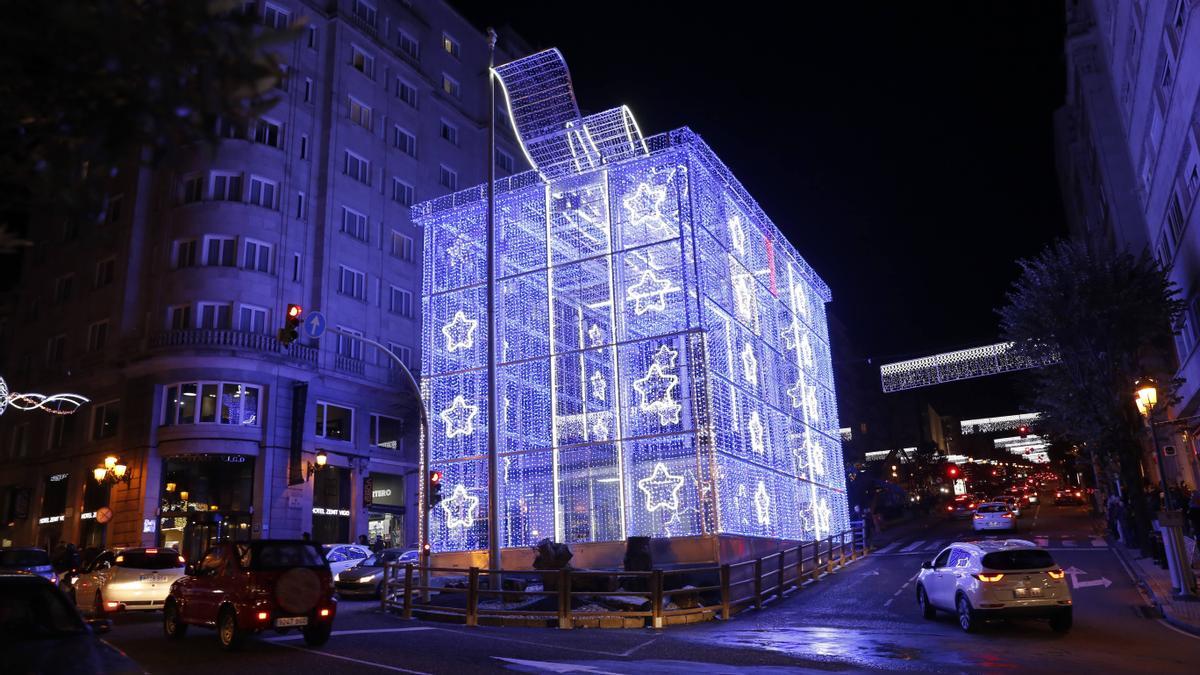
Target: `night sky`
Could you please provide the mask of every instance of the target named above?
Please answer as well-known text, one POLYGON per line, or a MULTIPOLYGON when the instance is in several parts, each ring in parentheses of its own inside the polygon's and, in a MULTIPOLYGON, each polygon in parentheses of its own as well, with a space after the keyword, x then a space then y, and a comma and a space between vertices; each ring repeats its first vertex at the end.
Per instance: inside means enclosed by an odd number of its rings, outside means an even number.
MULTIPOLYGON (((832 312, 846 324, 855 351, 879 363, 995 341, 998 325, 994 310, 1017 273, 1016 259, 1032 255, 1065 230, 1054 167, 1052 114, 1063 98, 1061 2, 809 3, 771 5, 751 3, 590 3, 564 11, 562 2, 455 3, 476 24, 510 25, 538 48, 557 46, 566 57, 581 106, 588 112, 629 104, 647 136, 687 124, 702 135, 833 290, 832 312)), ((1010 398, 1003 377, 992 386, 971 386, 972 396, 1010 398)), ((1015 409, 1016 401, 984 403, 1015 409)), ((947 387, 932 395, 944 400, 947 387)))

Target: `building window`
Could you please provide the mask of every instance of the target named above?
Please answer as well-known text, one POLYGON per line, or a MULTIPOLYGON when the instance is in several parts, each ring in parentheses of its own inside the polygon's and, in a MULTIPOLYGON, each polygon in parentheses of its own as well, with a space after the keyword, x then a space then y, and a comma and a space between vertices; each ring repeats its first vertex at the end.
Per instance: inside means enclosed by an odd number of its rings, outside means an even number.
POLYGON ((352 442, 353 416, 353 409, 322 402, 317 402, 315 419, 316 425, 314 434, 318 437, 334 440, 352 442))
POLYGON ((254 142, 277 148, 281 147, 280 141, 281 137, 281 127, 278 123, 265 119, 258 119, 255 125, 254 142))
POLYGON ((405 154, 415 158, 417 150, 416 147, 417 140, 415 136, 403 128, 398 125, 394 125, 392 141, 394 147, 398 149, 405 154))
POLYGON ((198 320, 198 328, 212 330, 230 330, 232 326, 232 303, 200 302, 198 306, 197 316, 198 320))
POLYGON ((307 47, 314 50, 318 49, 318 30, 316 26, 309 26, 307 33, 307 47))
POLYGON ((309 137, 306 135, 302 135, 300 139, 300 158, 303 160, 307 160, 309 157, 309 137))
POLYGON ((413 186, 406 183, 397 178, 393 178, 393 182, 392 199, 403 205, 411 207, 414 202, 414 190, 413 186))
POLYGON ((306 220, 306 200, 304 192, 297 193, 295 218, 299 220, 306 220))
POLYGON ((180 305, 168 307, 168 327, 172 330, 184 330, 192 328, 191 309, 191 305, 180 305))
POLYGON ((277 190, 277 183, 260 177, 252 176, 250 180, 250 203, 270 209, 275 209, 275 197, 277 190))
POLYGON ((276 30, 284 30, 290 24, 291 20, 290 12, 282 8, 270 3, 265 3, 263 13, 263 24, 276 30))
POLYGON ((271 262, 272 246, 266 243, 247 238, 244 241, 243 269, 252 270, 266 273, 270 273, 271 269, 271 262))
POLYGON ((1160 237, 1156 251, 1156 255, 1161 267, 1165 268, 1169 268, 1171 264, 1171 250, 1170 241, 1165 233, 1160 237))
POLYGON ((397 43, 401 51, 415 61, 420 61, 420 52, 419 41, 402 29, 397 29, 397 43))
POLYGON ((236 263, 236 242, 233 237, 211 236, 205 236, 205 266, 220 266, 233 267, 236 263))
POLYGON ((314 96, 314 81, 310 78, 305 78, 303 89, 303 102, 312 104, 314 96))
POLYGON ((362 49, 352 45, 352 51, 351 66, 355 69, 372 79, 374 78, 374 58, 362 49))
POLYGON ((242 194, 242 179, 241 175, 237 174, 213 173, 211 178, 212 192, 212 199, 216 200, 231 201, 240 201, 242 194))
POLYGON ((123 195, 116 195, 107 198, 103 218, 104 223, 110 225, 116 224, 120 219, 123 200, 123 195))
POLYGON ((365 275, 364 273, 345 266, 340 266, 338 290, 339 293, 361 300, 366 300, 365 281, 365 275))
POLYGON ((358 181, 368 185, 370 184, 370 180, 369 161, 347 150, 344 153, 344 174, 358 181))
POLYGON ((393 313, 409 318, 413 317, 413 297, 410 291, 391 286, 390 289, 390 297, 389 310, 393 313))
POLYGON ((341 356, 359 361, 363 360, 363 342, 359 338, 363 337, 361 331, 339 326, 336 343, 336 353, 341 356))
POLYGON ((409 262, 415 262, 415 244, 414 239, 398 232, 392 230, 391 247, 391 255, 402 259, 409 262))
POLYGON ((93 288, 98 289, 107 286, 113 282, 115 271, 115 258, 110 257, 97 263, 95 272, 93 288))
POLYGON ((452 191, 457 190, 458 180, 458 176, 456 172, 444 165, 440 165, 439 184, 444 187, 448 188, 452 191))
POLYGON ((352 122, 369 130, 372 129, 372 109, 353 97, 349 97, 349 116, 352 122))
POLYGON ((301 253, 294 253, 292 261, 292 281, 298 283, 301 281, 301 253))
POLYGON ((91 324, 88 328, 87 347, 87 352, 97 352, 103 350, 106 344, 109 325, 108 319, 91 324))
POLYGON ((1192 162, 1187 178, 1187 182, 1189 193, 1193 196, 1195 196, 1198 187, 1200 187, 1200 165, 1192 162))
POLYGON ((197 242, 194 240, 178 240, 174 242, 174 250, 172 256, 172 264, 175 269, 179 269, 188 267, 192 267, 196 265, 196 254, 197 242))
POLYGON ((65 333, 51 337, 47 342, 46 363, 49 367, 62 362, 65 356, 66 338, 65 333))
POLYGON ((461 51, 459 42, 446 33, 443 33, 442 40, 442 44, 443 48, 447 53, 456 58, 460 58, 461 54, 461 51))
POLYGON ((73 288, 74 274, 67 274, 56 279, 52 298, 54 304, 61 304, 66 302, 70 299, 73 288))
POLYGON ((187 382, 168 385, 165 390, 162 425, 166 426, 205 423, 258 426, 261 387, 237 382, 187 382))
POLYGON ((92 440, 99 440, 113 437, 117 434, 119 423, 119 400, 113 400, 98 405, 93 408, 92 427, 92 440))
POLYGON ((414 108, 417 108, 418 102, 417 89, 398 77, 396 79, 396 95, 404 102, 414 108))
POLYGON ((458 145, 458 128, 443 119, 440 122, 440 137, 454 145, 458 145))
POLYGON ((1185 224, 1183 211, 1179 197, 1177 192, 1173 191, 1169 200, 1167 207, 1167 221, 1172 237, 1174 243, 1178 243, 1182 237, 1185 224))
POLYGON ((353 9, 354 15, 372 27, 375 27, 377 15, 376 7, 362 0, 355 0, 353 9))
POLYGON ((394 450, 399 449, 402 433, 401 419, 377 414, 371 414, 370 442, 372 446, 382 447, 394 450))
POLYGON ((50 422, 51 426, 50 432, 49 447, 52 449, 59 449, 65 447, 67 440, 72 434, 71 432, 74 426, 75 415, 53 415, 50 422))
POLYGON ((243 332, 262 334, 267 334, 268 318, 268 309, 248 305, 241 305, 239 309, 239 330, 243 332))
POLYGON ((461 89, 459 83, 455 79, 444 73, 442 75, 442 90, 447 94, 455 98, 459 98, 461 95, 461 89))
POLYGON ((219 136, 228 139, 245 140, 247 135, 244 122, 226 117, 219 117, 217 129, 219 136))
POLYGON ((497 149, 495 158, 497 166, 501 169, 509 173, 512 173, 514 169, 514 158, 501 150, 497 149))
POLYGON ((182 200, 184 204, 199 202, 203 200, 204 194, 204 176, 192 176, 184 179, 182 185, 182 200))
MULTIPOLYGON (((393 343, 389 343, 389 350, 411 371, 415 369, 415 365, 412 356, 412 351, 409 347, 393 343)), ((394 368, 396 364, 389 358, 389 368, 394 368)))
POLYGON ((366 215, 353 210, 347 207, 342 207, 343 214, 341 226, 341 231, 363 241, 368 241, 369 235, 366 215))

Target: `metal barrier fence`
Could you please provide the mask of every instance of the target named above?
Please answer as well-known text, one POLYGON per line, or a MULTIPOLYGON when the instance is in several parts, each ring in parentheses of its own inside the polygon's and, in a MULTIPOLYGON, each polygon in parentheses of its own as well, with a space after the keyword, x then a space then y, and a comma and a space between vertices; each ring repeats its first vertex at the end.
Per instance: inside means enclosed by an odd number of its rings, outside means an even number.
POLYGON ((385 565, 380 604, 383 610, 399 611, 405 619, 412 619, 414 611, 426 610, 450 616, 461 616, 466 626, 478 625, 481 616, 556 621, 559 628, 572 629, 576 619, 643 619, 650 627, 659 628, 682 616, 712 614, 727 619, 750 606, 760 610, 764 604, 823 576, 867 554, 861 523, 851 523, 853 528, 821 540, 805 543, 772 554, 734 564, 650 571, 594 570, 494 570, 475 567, 468 568, 430 567, 423 569, 411 563, 385 565), (556 598, 556 610, 480 606, 480 599, 524 599, 531 596, 556 598), (646 599, 639 609, 573 609, 573 600, 585 602, 612 597, 646 599), (503 576, 542 578, 542 590, 506 590, 492 587, 491 579, 503 576), (465 595, 465 604, 430 601, 434 594, 465 595), (432 584, 434 576, 453 576, 464 582, 452 586, 432 584), (691 596, 690 606, 668 609, 668 603, 683 595, 691 596), (680 577, 712 579, 716 582, 706 585, 684 584, 680 577), (598 587, 620 590, 593 590, 598 587))

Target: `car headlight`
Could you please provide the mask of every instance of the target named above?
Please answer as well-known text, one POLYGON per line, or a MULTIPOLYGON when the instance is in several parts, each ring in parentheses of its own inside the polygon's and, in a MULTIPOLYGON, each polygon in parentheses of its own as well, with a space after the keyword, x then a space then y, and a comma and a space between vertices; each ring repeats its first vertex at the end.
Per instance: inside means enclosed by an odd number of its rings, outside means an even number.
POLYGON ((334 575, 333 580, 336 582, 341 580, 340 577, 340 572, 334 575))
POLYGON ((377 572, 370 575, 362 577, 358 580, 360 584, 361 583, 369 583, 374 581, 379 577, 379 573, 377 572))

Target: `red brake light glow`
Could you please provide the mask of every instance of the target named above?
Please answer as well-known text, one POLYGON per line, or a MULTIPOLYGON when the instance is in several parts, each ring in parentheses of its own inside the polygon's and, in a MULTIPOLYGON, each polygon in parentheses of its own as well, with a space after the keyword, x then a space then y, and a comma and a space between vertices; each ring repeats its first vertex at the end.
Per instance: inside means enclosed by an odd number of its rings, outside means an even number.
POLYGON ((983 515, 979 514, 974 514, 974 518, 977 519, 983 519, 984 517, 983 515))
POLYGON ((325 617, 329 616, 330 610, 326 608, 324 608, 320 610, 320 615, 321 617, 325 617))
POLYGON ((151 549, 146 549, 146 554, 150 555, 154 555, 158 553, 158 549, 156 548, 149 548, 151 549))
POLYGON ((973 576, 981 581, 986 582, 996 582, 1001 581, 1004 575, 999 573, 995 574, 978 573, 973 575, 973 576))
POLYGON ((1065 571, 1061 569, 1054 569, 1056 570, 1051 570, 1047 573, 1052 579, 1059 580, 1063 579, 1065 576, 1065 571))
POLYGON ((947 506, 947 511, 953 511, 954 509, 954 507, 952 506, 947 506))
POLYGON ((268 612, 259 612, 257 615, 258 620, 261 621, 265 621, 267 620, 269 615, 268 612))
POLYGON ((1002 514, 1002 517, 1005 518, 1011 519, 1014 517, 1012 513, 1010 512, 1002 514))

